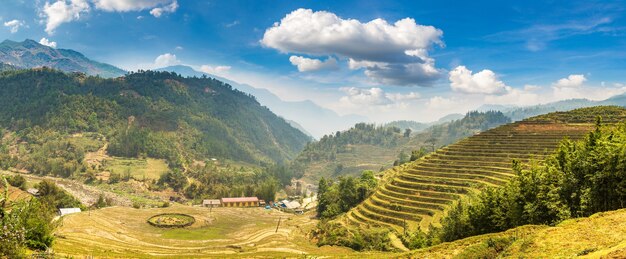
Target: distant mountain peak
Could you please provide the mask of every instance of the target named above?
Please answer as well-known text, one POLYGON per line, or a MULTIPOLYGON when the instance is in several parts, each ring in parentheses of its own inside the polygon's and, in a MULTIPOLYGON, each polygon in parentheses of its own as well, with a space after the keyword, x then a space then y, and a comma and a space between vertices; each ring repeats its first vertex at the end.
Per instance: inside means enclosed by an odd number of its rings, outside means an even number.
POLYGON ((9 40, 4 40, 0 45, 0 63, 7 64, 17 68, 27 68, 48 67, 60 70, 66 72, 81 72, 90 75, 97 75, 108 78, 113 77, 117 77, 125 75, 126 71, 111 65, 94 61, 88 58, 81 53, 74 50, 66 49, 57 49, 43 45, 36 41, 31 39, 26 39, 21 42, 9 40))

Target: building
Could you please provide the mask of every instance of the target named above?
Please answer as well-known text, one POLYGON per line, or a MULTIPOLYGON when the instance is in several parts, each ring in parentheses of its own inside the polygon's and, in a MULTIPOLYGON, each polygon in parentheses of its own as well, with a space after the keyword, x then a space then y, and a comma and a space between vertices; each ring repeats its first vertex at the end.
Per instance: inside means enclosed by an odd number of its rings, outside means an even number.
POLYGON ((39 196, 40 194, 39 195, 39 190, 35 188, 29 188, 28 187, 27 192, 34 196, 39 196))
POLYGON ((202 206, 205 207, 220 207, 221 205, 221 201, 217 199, 205 199, 204 201, 203 199, 202 206))
POLYGON ((221 199, 221 203, 223 207, 258 207, 259 205, 259 199, 256 197, 240 197, 238 198, 223 198, 221 199))
POLYGON ((81 209, 79 208, 60 208, 59 210, 59 214, 60 216, 64 216, 67 215, 81 212, 81 209))

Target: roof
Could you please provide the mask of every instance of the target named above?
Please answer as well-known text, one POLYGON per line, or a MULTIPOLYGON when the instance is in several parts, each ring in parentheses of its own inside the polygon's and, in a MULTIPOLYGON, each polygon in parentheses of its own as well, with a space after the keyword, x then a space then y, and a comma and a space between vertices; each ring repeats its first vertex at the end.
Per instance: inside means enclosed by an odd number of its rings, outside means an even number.
POLYGON ((285 208, 286 207, 290 209, 293 209, 301 207, 301 204, 297 201, 291 201, 283 204, 285 204, 285 208))
POLYGON ((39 194, 39 190, 35 188, 29 188, 28 187, 27 192, 33 195, 37 195, 39 194))
POLYGON ((239 202, 257 202, 260 200, 256 197, 240 197, 236 198, 223 198, 221 199, 222 203, 239 202))
POLYGON ((82 212, 80 208, 60 208, 59 211, 61 215, 62 216, 70 214, 82 212))
POLYGON ((220 200, 216 199, 207 199, 203 200, 202 204, 205 205, 213 205, 217 204, 217 205, 221 204, 220 200))

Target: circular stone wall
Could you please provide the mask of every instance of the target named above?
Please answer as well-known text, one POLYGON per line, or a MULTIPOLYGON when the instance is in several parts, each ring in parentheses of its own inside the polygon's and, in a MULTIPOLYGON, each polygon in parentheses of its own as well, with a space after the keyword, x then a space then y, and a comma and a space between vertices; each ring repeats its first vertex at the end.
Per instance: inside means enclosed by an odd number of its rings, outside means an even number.
POLYGON ((172 213, 166 213, 164 214, 160 214, 152 216, 146 221, 151 225, 156 227, 167 228, 181 228, 186 227, 191 225, 195 222, 195 218, 191 216, 186 214, 172 213))

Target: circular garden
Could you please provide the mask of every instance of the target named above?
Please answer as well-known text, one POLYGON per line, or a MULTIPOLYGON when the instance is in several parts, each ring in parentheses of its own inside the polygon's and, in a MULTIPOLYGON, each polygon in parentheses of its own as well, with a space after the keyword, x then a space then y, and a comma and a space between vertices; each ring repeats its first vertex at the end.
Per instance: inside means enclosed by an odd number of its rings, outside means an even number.
POLYGON ((151 225, 156 227, 165 228, 181 228, 186 227, 191 225, 195 222, 195 218, 191 216, 186 214, 174 213, 166 213, 164 214, 159 214, 151 217, 146 221, 151 225))

